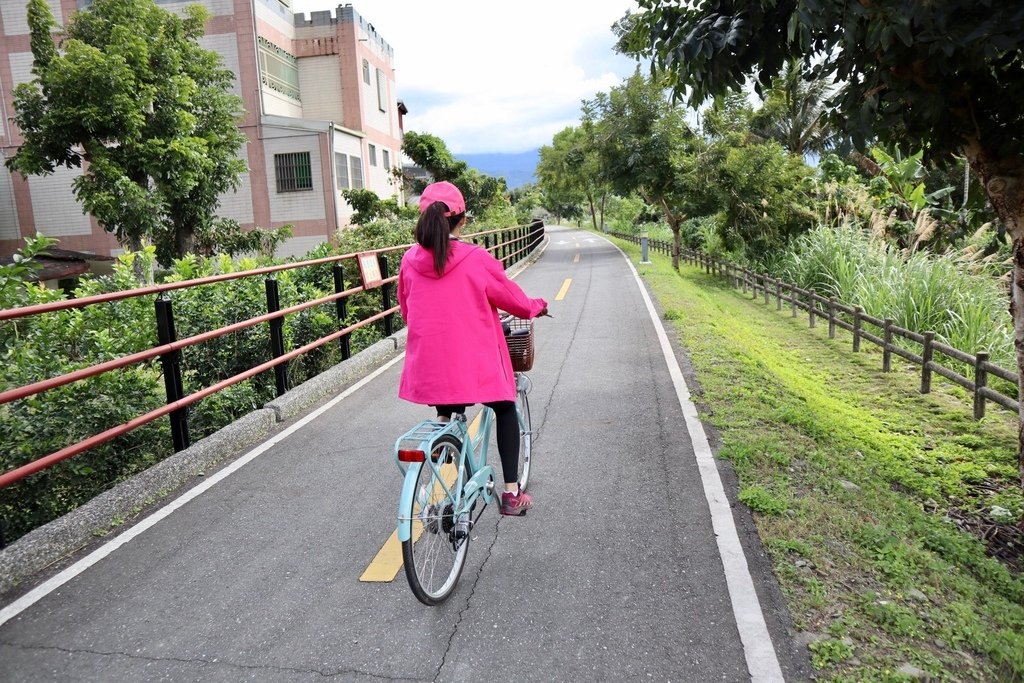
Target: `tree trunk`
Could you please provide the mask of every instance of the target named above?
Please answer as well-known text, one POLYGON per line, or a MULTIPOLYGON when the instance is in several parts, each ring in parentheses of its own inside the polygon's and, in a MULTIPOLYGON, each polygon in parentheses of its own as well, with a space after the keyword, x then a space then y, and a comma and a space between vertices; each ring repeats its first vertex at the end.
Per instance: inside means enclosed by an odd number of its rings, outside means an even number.
POLYGON ((599 231, 599 227, 597 221, 594 198, 592 192, 587 192, 587 197, 593 226, 595 231, 599 231))
MULTIPOLYGON (((1010 312, 1014 322, 1015 338, 1015 345, 1017 356, 1018 390, 1018 397, 1024 397, 1024 238, 1018 236, 1013 239, 1013 274, 1010 287, 1011 293, 1010 312)), ((1018 469, 1022 487, 1024 487, 1024 400, 1020 400, 1018 408, 1018 469)))
POLYGON ((175 244, 174 246, 176 258, 181 258, 194 251, 194 232, 186 228, 176 227, 174 235, 175 244))
POLYGON ((1010 312, 1014 323, 1018 378, 1018 470, 1022 488, 1024 488, 1024 156, 1001 157, 984 148, 979 140, 969 140, 964 147, 964 152, 970 166, 981 182, 992 206, 1013 239, 1013 274, 1010 287, 1010 312))
POLYGON ((678 273, 680 269, 681 239, 681 225, 683 217, 675 215, 670 208, 664 198, 659 198, 659 202, 667 222, 673 234, 672 263, 672 267, 678 273))

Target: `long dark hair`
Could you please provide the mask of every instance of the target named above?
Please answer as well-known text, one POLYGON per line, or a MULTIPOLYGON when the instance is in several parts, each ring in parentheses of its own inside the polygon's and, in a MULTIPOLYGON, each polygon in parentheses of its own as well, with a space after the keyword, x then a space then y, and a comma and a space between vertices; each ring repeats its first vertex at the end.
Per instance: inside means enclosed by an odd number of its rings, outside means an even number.
POLYGON ((455 229, 464 217, 464 213, 448 217, 444 214, 449 210, 446 204, 442 202, 435 202, 420 214, 415 230, 415 238, 418 244, 433 253, 435 271, 439 277, 443 275, 448 256, 450 236, 451 231, 455 229))

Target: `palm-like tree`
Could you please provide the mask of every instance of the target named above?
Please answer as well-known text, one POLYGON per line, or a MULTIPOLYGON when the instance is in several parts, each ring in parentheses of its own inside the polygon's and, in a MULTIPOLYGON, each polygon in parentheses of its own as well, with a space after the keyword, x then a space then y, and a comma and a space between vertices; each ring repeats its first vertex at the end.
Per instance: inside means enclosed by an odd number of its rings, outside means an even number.
POLYGON ((804 78, 802 64, 799 60, 792 60, 779 76, 774 79, 771 87, 765 95, 763 107, 755 112, 751 120, 751 131, 759 136, 777 141, 794 154, 823 153, 837 147, 841 141, 834 130, 827 122, 825 109, 822 102, 833 84, 825 79, 808 80, 804 78))

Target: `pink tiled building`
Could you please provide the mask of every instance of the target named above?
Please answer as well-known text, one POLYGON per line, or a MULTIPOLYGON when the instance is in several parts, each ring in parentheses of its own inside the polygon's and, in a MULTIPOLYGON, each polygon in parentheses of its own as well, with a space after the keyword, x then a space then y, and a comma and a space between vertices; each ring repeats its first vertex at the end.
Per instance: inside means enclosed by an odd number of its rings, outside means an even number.
MULTIPOLYGON (((294 15, 284 0, 199 0, 211 12, 202 46, 219 52, 226 67, 236 74, 234 93, 242 98, 246 114, 241 126, 249 141, 239 152, 250 168, 238 190, 223 196, 218 215, 237 220, 244 226, 277 227, 290 222, 295 226, 294 237, 279 248, 278 256, 302 255, 348 223, 352 210, 340 195, 344 189, 365 187, 384 197, 399 195, 402 190, 391 182, 390 168, 401 163, 402 114, 406 111, 396 97, 393 49, 351 5, 338 6, 337 10, 294 15)), ((0 257, 23 246, 22 238, 39 232, 59 239, 61 248, 102 255, 120 254, 120 245, 80 208, 70 189, 78 171, 61 169, 51 176, 23 178, 4 169, 1 162, 13 154, 23 140, 9 118, 13 113, 12 87, 33 77, 25 0, 0 0, 0 114, 0 257)), ((62 25, 72 13, 88 6, 90 0, 47 0, 56 20, 62 25)), ((162 7, 173 12, 193 3, 156 1, 162 7)))

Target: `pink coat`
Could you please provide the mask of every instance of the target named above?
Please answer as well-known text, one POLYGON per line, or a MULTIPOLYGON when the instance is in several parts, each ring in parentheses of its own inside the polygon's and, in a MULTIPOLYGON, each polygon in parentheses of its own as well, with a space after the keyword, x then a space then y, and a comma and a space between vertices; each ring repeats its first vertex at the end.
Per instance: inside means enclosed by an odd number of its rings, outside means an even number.
POLYGON ((497 309, 525 318, 533 318, 547 307, 545 300, 528 298, 519 286, 507 278, 500 262, 483 248, 452 240, 444 276, 438 277, 434 269, 432 252, 416 244, 407 251, 401 262, 398 283, 398 297, 402 314, 408 325, 406 355, 399 390, 399 397, 420 405, 461 405, 514 399, 516 393, 514 376, 497 309))

